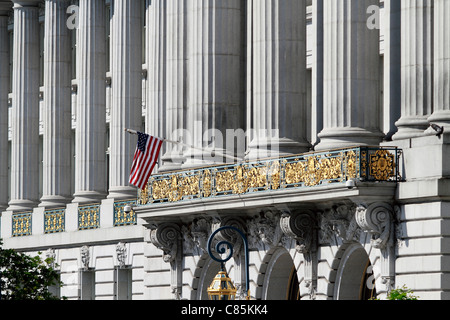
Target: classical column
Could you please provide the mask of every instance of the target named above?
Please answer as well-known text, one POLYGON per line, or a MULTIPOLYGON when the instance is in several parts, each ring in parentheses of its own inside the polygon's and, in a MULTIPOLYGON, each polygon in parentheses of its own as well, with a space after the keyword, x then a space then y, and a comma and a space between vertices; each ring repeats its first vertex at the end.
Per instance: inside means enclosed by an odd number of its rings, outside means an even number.
POLYGON ((425 130, 429 127, 428 118, 431 114, 433 110, 433 8, 434 0, 402 0, 401 3, 401 31, 402 35, 401 52, 401 82, 402 86, 401 99, 401 118, 396 124, 398 131, 393 137, 394 140, 407 139, 423 135, 425 130))
POLYGON ((367 11, 370 6, 379 6, 379 0, 350 0, 346 1, 324 0, 324 106, 323 110, 324 122, 324 129, 319 135, 321 141, 315 150, 323 150, 347 147, 357 145, 378 145, 383 135, 380 130, 379 110, 380 110, 379 30, 368 28, 367 22, 369 17, 367 11))
MULTIPOLYGON (((187 0, 167 0, 167 36, 166 41, 167 45, 166 64, 166 133, 165 137, 171 140, 180 141, 184 139, 184 126, 187 96, 186 74, 187 48, 186 35, 187 37, 187 17, 186 13, 187 7, 187 0)), ((162 157, 163 164, 159 171, 171 171, 180 169, 184 160, 183 153, 183 147, 175 144, 166 144, 166 152, 162 157)))
POLYGON ((310 145, 306 140, 306 0, 258 0, 253 2, 252 15, 253 24, 252 55, 253 70, 251 75, 253 90, 252 112, 253 130, 252 134, 253 138, 249 146, 249 159, 270 157, 304 152, 309 150, 310 145))
POLYGON ((129 176, 136 144, 136 137, 124 132, 124 128, 140 129, 142 121, 142 75, 142 63, 141 16, 141 6, 139 1, 131 0, 114 0, 114 14, 112 20, 111 48, 112 52, 112 97, 110 131, 110 176, 109 197, 117 199, 131 199, 136 197, 136 189, 128 184, 129 176))
POLYGON ((66 25, 67 16, 66 10, 71 1, 68 0, 45 0, 45 17, 44 60, 44 112, 43 116, 44 126, 43 151, 43 195, 40 206, 48 208, 64 206, 71 198, 71 95, 71 44, 70 31, 66 25))
POLYGON ((74 202, 81 203, 97 202, 106 196, 106 119, 106 55, 105 4, 104 0, 79 0, 79 25, 77 33, 77 80, 78 84, 77 107, 76 141, 75 146, 76 151, 75 172, 75 197, 74 202))
POLYGON ((14 1, 14 38, 13 49, 14 53, 13 76, 12 137, 11 174, 11 198, 8 210, 13 211, 25 211, 30 210, 37 205, 39 194, 39 166, 37 156, 39 152, 39 22, 38 1, 14 1))
POLYGON ((8 98, 10 79, 9 61, 10 49, 9 35, 7 27, 8 23, 8 14, 9 10, 12 6, 8 3, 0 3, 0 181, 4 181, 0 185, 0 212, 7 208, 8 194, 8 156, 9 152, 8 147, 8 98))
POLYGON ((235 146, 232 141, 227 140, 236 130, 244 128, 241 91, 243 82, 241 75, 242 34, 243 29, 241 21, 243 2, 239 0, 195 0, 189 1, 188 14, 188 90, 187 119, 186 142, 197 149, 190 148, 185 152, 186 162, 183 167, 188 168, 227 161, 221 154, 235 155, 235 146))
MULTIPOLYGON (((166 110, 166 20, 167 0, 148 0, 147 17, 147 28, 146 39, 147 37, 146 59, 148 72, 147 77, 147 98, 146 131, 149 134, 161 138, 165 138, 166 110)), ((167 143, 164 143, 161 150, 161 154, 165 153, 167 143)), ((157 170, 158 164, 154 169, 157 170)))
POLYGON ((311 96, 312 102, 311 123, 312 131, 312 139, 311 143, 315 145, 320 142, 317 136, 323 128, 323 90, 324 86, 323 82, 324 66, 324 59, 323 38, 324 34, 323 21, 323 13, 324 0, 312 0, 312 26, 313 48, 312 53, 313 57, 312 78, 312 83, 311 88, 312 92, 311 96))
POLYGON ((434 112, 428 120, 433 123, 444 126, 444 133, 450 133, 450 48, 450 19, 450 2, 447 0, 435 0, 434 3, 434 56, 434 112))
POLYGON ((383 95, 384 99, 384 110, 383 114, 384 128, 384 133, 387 135, 387 139, 391 138, 397 130, 395 123, 401 116, 401 34, 401 2, 397 0, 385 0, 384 3, 385 8, 384 33, 384 91, 383 95))

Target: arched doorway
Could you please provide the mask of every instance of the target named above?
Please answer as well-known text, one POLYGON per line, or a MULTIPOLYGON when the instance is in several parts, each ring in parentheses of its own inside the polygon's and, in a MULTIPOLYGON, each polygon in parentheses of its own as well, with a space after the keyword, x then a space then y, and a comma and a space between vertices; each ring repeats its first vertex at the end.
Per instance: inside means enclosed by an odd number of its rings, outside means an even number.
POLYGON ((294 265, 291 272, 288 288, 287 291, 287 300, 291 301, 294 300, 300 300, 300 293, 299 284, 296 267, 294 265))
POLYGON ((359 244, 353 244, 347 247, 343 255, 338 269, 334 296, 336 300, 367 300, 376 295, 375 285, 373 279, 373 272, 369 257, 364 248, 359 244))
POLYGON ((280 248, 273 253, 270 260, 267 264, 264 280, 262 299, 265 300, 297 300, 299 297, 299 284, 297 276, 297 272, 290 254, 284 249, 280 248))
POLYGON ((207 289, 210 285, 216 275, 220 270, 220 264, 210 258, 205 258, 201 260, 202 264, 201 272, 198 277, 197 300, 208 300, 208 294, 207 289))

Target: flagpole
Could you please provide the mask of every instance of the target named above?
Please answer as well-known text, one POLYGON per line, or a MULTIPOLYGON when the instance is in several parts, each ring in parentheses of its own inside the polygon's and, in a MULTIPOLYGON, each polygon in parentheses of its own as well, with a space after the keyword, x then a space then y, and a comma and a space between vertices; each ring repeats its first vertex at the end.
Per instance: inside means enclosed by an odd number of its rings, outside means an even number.
MULTIPOLYGON (((189 148, 198 150, 204 152, 209 152, 207 150, 189 145, 176 141, 171 140, 164 138, 163 141, 166 142, 178 145, 184 146, 189 148)), ((222 154, 223 153, 218 153, 213 151, 212 154, 213 157, 217 155, 222 156, 226 158, 231 159, 237 161, 243 161, 243 159, 242 159, 228 155, 222 154)), ((138 134, 138 132, 134 130, 125 128, 125 131, 131 134, 136 135, 138 134)))

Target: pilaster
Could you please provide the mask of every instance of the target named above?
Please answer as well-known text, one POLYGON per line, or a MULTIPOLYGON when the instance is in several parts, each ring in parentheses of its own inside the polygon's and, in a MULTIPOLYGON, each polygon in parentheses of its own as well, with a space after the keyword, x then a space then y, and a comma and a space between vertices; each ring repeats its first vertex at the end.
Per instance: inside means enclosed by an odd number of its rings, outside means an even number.
POLYGON ((252 44, 252 91, 251 115, 253 124, 252 129, 253 138, 249 146, 249 153, 247 158, 252 159, 273 157, 304 152, 309 150, 309 144, 306 140, 306 17, 306 0, 288 0, 282 1, 270 0, 253 1, 252 13, 253 33, 251 40, 252 44))
POLYGON ((136 197, 136 189, 128 184, 129 174, 136 145, 136 137, 124 132, 124 128, 139 129, 141 125, 142 86, 141 85, 142 61, 141 57, 142 51, 140 13, 141 7, 139 1, 131 0, 115 0, 114 5, 114 14, 112 20, 111 44, 112 68, 112 97, 110 131, 110 176, 109 197, 117 199, 130 199, 136 197))
POLYGON ((9 211, 23 211, 30 210, 37 205, 38 200, 39 166, 37 156, 39 149, 39 23, 38 19, 39 10, 37 1, 16 1, 14 5, 14 39, 13 43, 15 59, 13 65, 13 86, 12 133, 11 178, 11 200, 9 204, 9 211))
POLYGON ((324 130, 318 135, 321 141, 315 150, 323 150, 348 147, 358 145, 378 145, 383 136, 380 130, 379 112, 380 108, 379 53, 379 30, 367 28, 367 10, 371 5, 379 6, 379 0, 352 0, 346 1, 324 0, 324 105, 323 109, 324 123, 324 130))
POLYGON ((78 85, 77 106, 76 150, 75 179, 75 196, 74 202, 83 203, 89 203, 96 202, 105 197, 106 193, 106 121, 105 117, 106 111, 106 76, 105 5, 104 0, 80 0, 79 7, 79 20, 77 52, 77 81, 78 85))
POLYGON ((45 0, 45 18, 44 59, 44 113, 43 117, 44 125, 43 154, 43 195, 40 206, 50 208, 64 206, 71 199, 71 161, 70 157, 71 139, 71 52, 70 30, 66 26, 67 15, 66 11, 71 2, 67 0, 45 0))

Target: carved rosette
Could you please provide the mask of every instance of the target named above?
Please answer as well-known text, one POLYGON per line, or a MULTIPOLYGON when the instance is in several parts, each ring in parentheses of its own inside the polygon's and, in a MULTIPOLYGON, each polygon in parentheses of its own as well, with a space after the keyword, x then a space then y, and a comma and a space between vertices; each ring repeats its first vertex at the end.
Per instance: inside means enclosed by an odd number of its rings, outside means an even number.
POLYGON ((386 203, 374 203, 367 207, 361 206, 357 208, 355 217, 358 224, 362 230, 371 234, 372 236, 371 243, 372 247, 379 249, 383 249, 394 240, 392 235, 394 230, 393 219, 393 207, 386 203))
POLYGON ((316 222, 311 212, 307 211, 308 212, 286 213, 282 213, 280 220, 280 225, 282 230, 287 236, 292 238, 296 240, 297 244, 297 248, 296 248, 299 253, 307 253, 315 250, 315 246, 316 222))
POLYGON ((178 225, 174 223, 165 223, 151 228, 150 233, 150 239, 153 244, 158 248, 163 251, 163 259, 166 263, 170 263, 175 261, 177 256, 178 250, 180 246, 181 233, 178 225))

